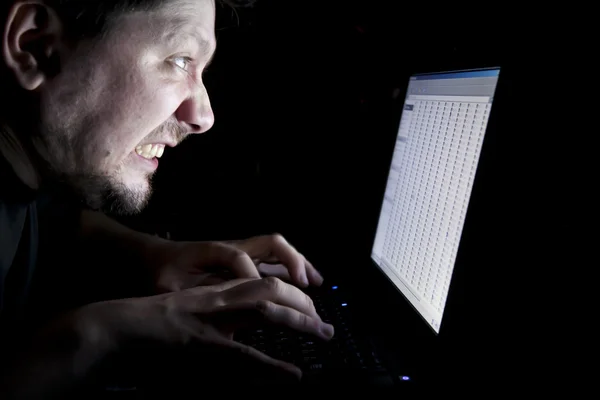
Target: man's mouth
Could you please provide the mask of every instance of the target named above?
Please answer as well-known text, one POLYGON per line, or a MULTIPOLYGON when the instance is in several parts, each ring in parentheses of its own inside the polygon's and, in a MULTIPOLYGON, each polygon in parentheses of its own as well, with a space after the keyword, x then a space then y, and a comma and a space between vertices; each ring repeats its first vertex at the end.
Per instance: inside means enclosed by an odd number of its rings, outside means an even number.
POLYGON ((161 158, 164 152, 165 148, 165 144, 147 144, 145 145, 141 145, 135 148, 135 152, 140 156, 147 159, 151 160, 156 157, 157 158, 161 158))

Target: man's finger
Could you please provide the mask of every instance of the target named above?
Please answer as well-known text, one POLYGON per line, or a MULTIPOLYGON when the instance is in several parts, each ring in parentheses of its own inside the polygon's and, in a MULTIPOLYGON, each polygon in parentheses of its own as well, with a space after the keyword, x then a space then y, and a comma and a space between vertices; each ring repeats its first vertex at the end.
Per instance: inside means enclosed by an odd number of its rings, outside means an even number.
POLYGON ((303 256, 302 256, 304 260, 305 264, 305 268, 307 273, 308 278, 310 283, 316 286, 321 286, 324 280, 322 276, 312 264, 303 256))
POLYGON ((213 319, 220 325, 225 326, 231 330, 236 330, 242 328, 252 328, 266 324, 270 324, 291 329, 320 337, 324 340, 328 340, 332 338, 334 333, 334 329, 332 325, 323 322, 319 319, 303 313, 295 309, 266 300, 250 301, 224 306, 214 313, 213 319))
MULTIPOLYGON (((257 268, 261 276, 273 276, 288 282, 292 281, 289 270, 286 266, 275 261, 274 263, 269 263, 266 261, 258 264, 257 268)), ((324 280, 322 276, 318 271, 305 257, 301 255, 304 261, 306 274, 311 285, 317 286, 321 286, 324 280)))
POLYGON ((254 278, 241 278, 239 279, 235 279, 227 281, 221 281, 217 283, 207 286, 199 286, 191 289, 194 293, 199 294, 210 292, 210 293, 221 292, 232 288, 239 285, 249 282, 258 280, 254 278))
POLYGON ((203 265, 218 265, 226 268, 230 270, 239 278, 260 278, 260 275, 255 265, 250 257, 245 252, 240 250, 235 247, 225 243, 215 242, 210 244, 205 258, 203 261, 203 265))
POLYGON ((269 301, 284 306, 292 308, 315 319, 320 320, 313 303, 312 299, 299 289, 282 281, 279 278, 269 277, 262 279, 243 283, 221 293, 224 298, 224 304, 234 304, 242 302, 257 302, 263 300, 269 301))
POLYGON ((319 319, 316 319, 302 313, 295 309, 267 301, 262 301, 258 303, 258 308, 266 320, 274 324, 288 327, 299 331, 313 334, 321 337, 326 340, 332 339, 334 333, 334 329, 332 325, 323 322, 319 319))
POLYGON ((280 263, 284 264, 288 269, 293 282, 302 287, 306 287, 310 284, 306 273, 305 264, 303 256, 280 235, 274 235, 272 238, 273 241, 271 245, 271 253, 276 256, 280 263))
POLYGON ((263 275, 268 276, 276 277, 285 281, 290 282, 291 280, 290 274, 288 270, 284 265, 280 264, 274 264, 260 263, 257 267, 259 272, 263 275))
POLYGON ((221 284, 228 281, 226 279, 216 275, 209 275, 205 278, 201 280, 200 281, 203 286, 208 286, 221 284))

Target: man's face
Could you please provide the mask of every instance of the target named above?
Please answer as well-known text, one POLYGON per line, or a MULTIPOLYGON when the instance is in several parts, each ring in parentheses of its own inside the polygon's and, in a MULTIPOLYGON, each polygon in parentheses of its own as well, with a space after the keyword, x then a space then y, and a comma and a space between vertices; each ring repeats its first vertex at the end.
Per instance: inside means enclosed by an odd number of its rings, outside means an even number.
POLYGON ((92 47, 80 46, 67 57, 59 74, 46 80, 38 89, 40 102, 40 124, 33 145, 55 172, 81 192, 88 203, 94 207, 109 208, 114 212, 127 213, 139 212, 147 203, 151 194, 151 178, 165 149, 176 145, 191 133, 203 133, 212 127, 214 119, 207 93, 202 81, 202 72, 215 51, 216 42, 214 34, 215 9, 214 0, 170 0, 163 9, 148 13, 132 13, 119 18, 114 29, 105 40, 92 47))

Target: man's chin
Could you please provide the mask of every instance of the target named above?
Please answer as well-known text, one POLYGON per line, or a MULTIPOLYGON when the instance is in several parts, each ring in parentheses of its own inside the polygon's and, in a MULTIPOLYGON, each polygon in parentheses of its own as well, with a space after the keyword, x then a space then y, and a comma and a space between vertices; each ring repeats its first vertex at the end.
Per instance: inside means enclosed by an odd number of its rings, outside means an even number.
POLYGON ((109 214, 126 216, 138 214, 143 211, 148 204, 152 194, 151 177, 146 180, 127 184, 105 177, 89 177, 79 182, 76 187, 79 194, 89 208, 109 214))
POLYGON ((123 187, 114 187, 105 198, 103 203, 101 209, 105 213, 125 216, 139 214, 147 207, 152 193, 151 187, 149 185, 144 187, 136 187, 132 188, 123 186, 123 187))

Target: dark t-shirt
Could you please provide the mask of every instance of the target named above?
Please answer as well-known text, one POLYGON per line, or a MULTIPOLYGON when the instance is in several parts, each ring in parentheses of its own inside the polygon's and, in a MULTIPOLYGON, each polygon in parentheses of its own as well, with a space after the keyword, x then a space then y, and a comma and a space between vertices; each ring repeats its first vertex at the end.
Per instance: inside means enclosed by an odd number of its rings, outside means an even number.
MULTIPOLYGON (((36 192, 30 190, 18 180, 5 160, 0 155, 0 377, 11 366, 28 345, 28 340, 51 319, 68 310, 101 299, 106 295, 103 291, 111 278, 110 274, 96 274, 90 270, 90 265, 98 256, 90 255, 89 250, 77 238, 78 221, 82 206, 75 196, 59 185, 46 185, 36 192)), ((129 369, 128 364, 118 367, 124 361, 120 358, 107 361, 98 374, 104 374, 108 377, 129 369)), ((117 382, 119 378, 105 378, 117 382)), ((123 257, 113 256, 117 261, 123 257)), ((102 265, 104 271, 108 266, 102 265)))
POLYGON ((4 159, 0 157, 0 180, 1 184, 0 193, 0 321, 17 318, 23 311, 26 295, 30 286, 38 251, 38 222, 36 200, 36 194, 18 180, 4 159))
POLYGON ((19 181, 6 161, 0 156, 0 338, 0 349, 6 345, 13 348, 16 340, 24 340, 55 313, 69 307, 64 301, 67 295, 63 288, 69 286, 70 248, 75 246, 75 231, 80 208, 74 196, 57 186, 43 186, 39 191, 33 191, 19 181))

